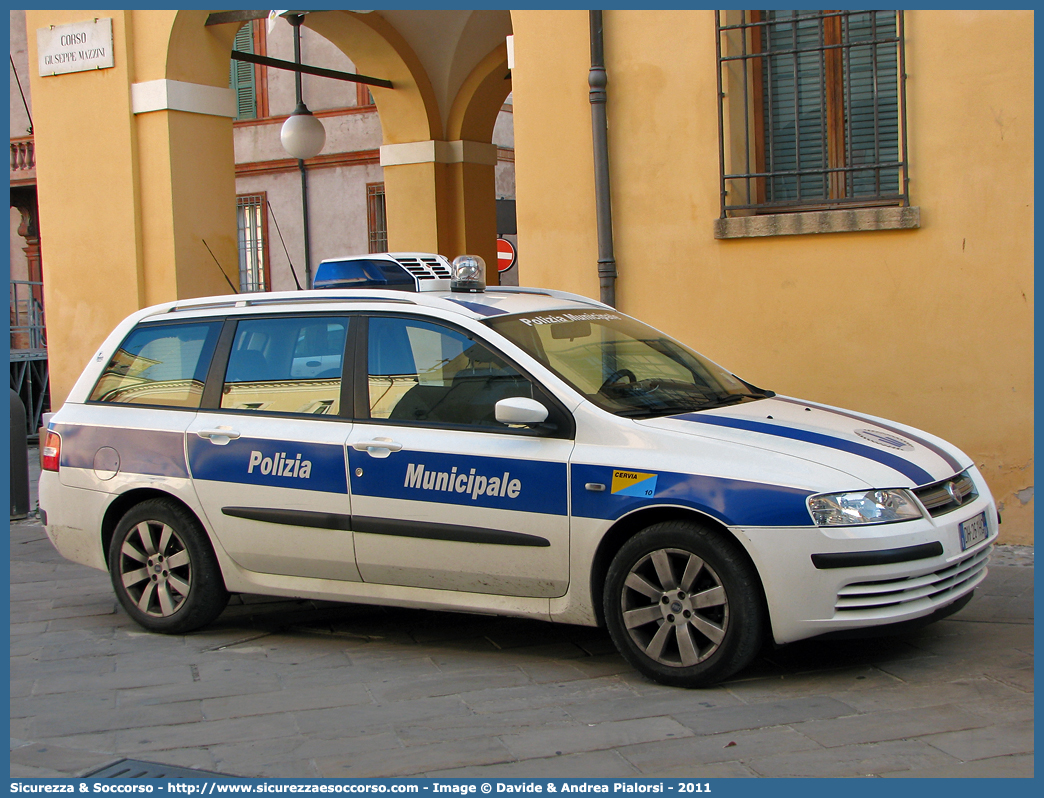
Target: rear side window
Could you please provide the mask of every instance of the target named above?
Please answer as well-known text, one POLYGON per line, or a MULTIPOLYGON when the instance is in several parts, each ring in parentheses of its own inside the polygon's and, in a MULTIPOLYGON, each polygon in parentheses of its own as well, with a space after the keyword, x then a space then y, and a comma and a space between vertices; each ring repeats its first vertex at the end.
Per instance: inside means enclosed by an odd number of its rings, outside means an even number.
POLYGON ((226 371, 220 405, 222 409, 284 414, 337 415, 340 410, 342 367, 348 323, 347 317, 280 317, 242 320, 238 323, 226 371))
POLYGON ((103 372, 88 401, 134 404, 195 409, 199 407, 209 365, 221 326, 219 321, 140 325, 132 331, 117 350, 103 372))

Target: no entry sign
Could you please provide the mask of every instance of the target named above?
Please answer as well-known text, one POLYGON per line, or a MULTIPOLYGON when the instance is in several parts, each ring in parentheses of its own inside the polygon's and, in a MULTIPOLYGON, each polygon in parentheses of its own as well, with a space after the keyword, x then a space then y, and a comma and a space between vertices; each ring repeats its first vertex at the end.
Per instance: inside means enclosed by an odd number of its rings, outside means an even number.
POLYGON ((502 238, 497 238, 497 260, 498 272, 504 272, 510 269, 514 265, 516 256, 515 248, 509 240, 502 238))

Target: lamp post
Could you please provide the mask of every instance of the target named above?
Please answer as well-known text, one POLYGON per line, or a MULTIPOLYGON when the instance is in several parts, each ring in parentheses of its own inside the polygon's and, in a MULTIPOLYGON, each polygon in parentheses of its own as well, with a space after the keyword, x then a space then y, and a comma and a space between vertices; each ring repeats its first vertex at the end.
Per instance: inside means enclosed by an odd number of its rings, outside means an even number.
MULTIPOLYGON (((285 150, 298 161, 301 181, 306 286, 311 287, 310 249, 310 235, 307 174, 304 160, 318 155, 325 143, 326 136, 324 126, 311 112, 304 103, 302 96, 302 74, 299 69, 295 74, 295 89, 296 107, 282 127, 280 135, 281 143, 285 150)), ((294 51, 295 65, 301 66, 301 51, 300 32, 303 16, 299 14, 293 14, 286 17, 294 29, 294 51)))

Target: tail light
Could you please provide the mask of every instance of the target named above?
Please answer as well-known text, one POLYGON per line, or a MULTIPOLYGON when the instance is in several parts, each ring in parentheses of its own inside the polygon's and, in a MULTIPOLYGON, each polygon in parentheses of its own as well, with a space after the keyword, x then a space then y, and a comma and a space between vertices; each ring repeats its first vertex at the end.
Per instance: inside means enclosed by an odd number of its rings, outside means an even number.
POLYGON ((48 429, 44 445, 41 450, 41 468, 46 471, 58 472, 60 464, 61 442, 61 438, 59 434, 48 429))

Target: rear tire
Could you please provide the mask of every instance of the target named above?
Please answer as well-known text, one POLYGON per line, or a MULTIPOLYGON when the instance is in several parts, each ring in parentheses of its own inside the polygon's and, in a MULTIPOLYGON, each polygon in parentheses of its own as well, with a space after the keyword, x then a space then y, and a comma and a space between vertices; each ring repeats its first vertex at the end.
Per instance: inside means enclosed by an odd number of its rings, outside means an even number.
POLYGON ((109 548, 108 561, 111 580, 118 599, 133 620, 149 631, 173 634, 179 634, 203 627, 217 618, 224 609, 229 599, 217 561, 205 532, 195 517, 183 507, 167 499, 152 499, 132 507, 118 523, 109 548))
POLYGON ((723 538, 704 525, 686 521, 671 521, 654 524, 627 541, 615 556, 608 571, 603 598, 604 613, 610 635, 622 655, 640 672, 659 683, 688 688, 710 686, 747 667, 761 648, 764 614, 758 576, 736 543, 723 538))

